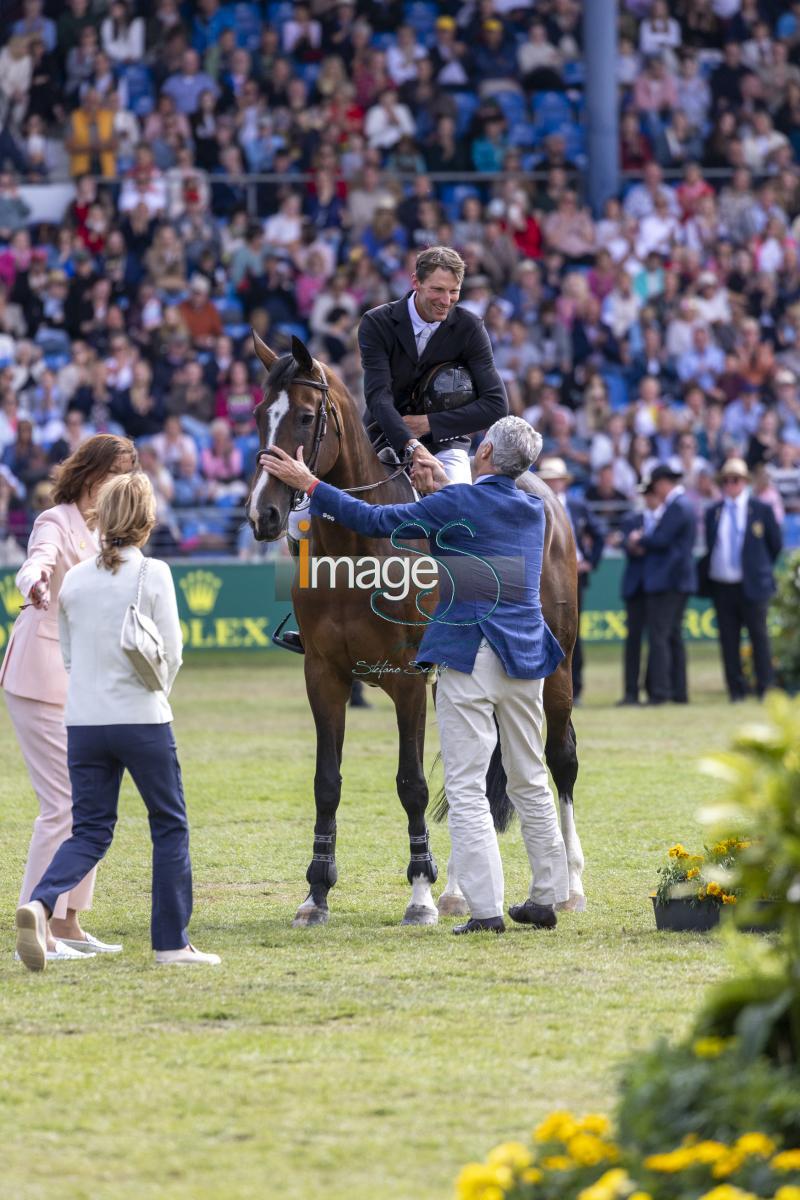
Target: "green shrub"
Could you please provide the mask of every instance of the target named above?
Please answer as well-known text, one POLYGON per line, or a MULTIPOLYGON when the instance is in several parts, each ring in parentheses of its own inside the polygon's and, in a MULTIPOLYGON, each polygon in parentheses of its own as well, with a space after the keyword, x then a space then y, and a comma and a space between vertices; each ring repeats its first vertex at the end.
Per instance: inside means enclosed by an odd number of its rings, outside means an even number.
POLYGON ((777 573, 777 592, 772 602, 771 611, 772 644, 778 682, 780 686, 791 692, 800 691, 800 550, 788 556, 777 573))

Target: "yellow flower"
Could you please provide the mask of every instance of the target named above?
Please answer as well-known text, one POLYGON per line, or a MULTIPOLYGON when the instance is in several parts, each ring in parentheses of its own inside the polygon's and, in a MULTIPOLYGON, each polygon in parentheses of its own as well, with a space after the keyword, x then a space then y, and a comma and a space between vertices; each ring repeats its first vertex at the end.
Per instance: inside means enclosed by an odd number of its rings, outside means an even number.
POLYGON ((774 1154, 776 1147, 775 1141, 763 1133, 759 1132, 752 1132, 741 1135, 735 1143, 735 1149, 746 1156, 758 1156, 767 1158, 774 1154))
POLYGON ((723 891, 722 887, 716 881, 712 880, 707 883, 706 888, 708 895, 715 896, 721 896, 723 891))
POLYGON ((770 1165, 776 1170, 781 1171, 787 1171, 800 1169, 800 1149, 792 1149, 783 1151, 772 1158, 770 1165))
POLYGON ((552 1155, 545 1158, 541 1161, 542 1168, 549 1171, 561 1171, 570 1169, 575 1165, 571 1159, 565 1155, 552 1155))
POLYGON ((694 1147, 684 1147, 665 1153, 652 1155, 644 1160, 644 1165, 647 1169, 662 1173, 677 1173, 692 1165, 694 1161, 694 1147))
POLYGON ((698 1200, 759 1200, 752 1192, 746 1192, 739 1188, 728 1184, 717 1186, 710 1191, 702 1195, 698 1200))
POLYGON ((463 1168, 456 1181, 456 1193, 459 1200, 504 1200, 506 1190, 513 1185, 513 1173, 506 1167, 498 1167, 483 1163, 470 1163, 463 1168))
POLYGON ((745 1160, 747 1155, 735 1148, 731 1148, 715 1162, 712 1168, 712 1175, 716 1178, 726 1178, 737 1172, 745 1160))
POLYGON ((531 1153, 526 1146, 518 1142, 508 1142, 499 1145, 492 1150, 487 1157, 487 1162, 493 1166, 505 1166, 514 1171, 521 1171, 530 1165, 533 1161, 531 1153))
POLYGON ((580 1131, 595 1134, 599 1136, 604 1136, 608 1134, 610 1130, 610 1122, 607 1116, 600 1114, 588 1114, 579 1119, 578 1126, 580 1131))
POLYGON ((606 1172, 593 1184, 579 1192, 576 1200, 614 1200, 626 1194, 630 1181, 626 1172, 621 1169, 615 1169, 606 1172))
POLYGON ((688 871, 686 875, 686 879, 689 880, 696 878, 701 874, 699 868, 693 868, 688 871))
POLYGON ((618 1156, 617 1148, 612 1144, 603 1141, 598 1137, 589 1133, 578 1133, 567 1141, 567 1150, 571 1157, 579 1164, 585 1166, 592 1166, 604 1161, 614 1161, 618 1156))
POLYGON ((712 1140, 704 1140, 695 1144, 691 1149, 694 1162, 706 1165, 711 1165, 725 1158, 729 1153, 728 1147, 720 1142, 712 1140))
POLYGON ((721 899, 722 899, 723 904, 727 904, 732 905, 738 902, 736 895, 723 892, 721 899))
POLYGON ((520 1177, 521 1181, 527 1183, 537 1183, 541 1181, 543 1177, 542 1171, 535 1167, 529 1167, 522 1171, 520 1177))
POLYGON ((628 1195, 628 1200, 652 1200, 651 1194, 643 1191, 638 1190, 628 1195))
POLYGON ((784 1185, 777 1190, 773 1200, 800 1200, 800 1187, 792 1185, 784 1185))
POLYGON ((577 1130, 577 1122, 569 1111, 558 1110, 549 1114, 535 1129, 533 1135, 534 1141, 539 1142, 559 1141, 566 1142, 577 1130))
POLYGON ((725 1040, 719 1037, 710 1036, 697 1039, 693 1044, 693 1052, 697 1058, 709 1059, 718 1057, 725 1051, 726 1045, 725 1040))
POLYGON ((681 859, 690 857, 689 852, 684 848, 682 844, 678 843, 669 849, 668 854, 670 858, 681 859))

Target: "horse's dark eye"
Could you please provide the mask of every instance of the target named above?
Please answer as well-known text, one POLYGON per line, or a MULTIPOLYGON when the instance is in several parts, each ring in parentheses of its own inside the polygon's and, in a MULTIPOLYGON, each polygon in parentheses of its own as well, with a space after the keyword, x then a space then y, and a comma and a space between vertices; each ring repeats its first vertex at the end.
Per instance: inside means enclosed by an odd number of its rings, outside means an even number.
POLYGON ((314 419, 314 413, 303 413, 300 419, 301 426, 308 427, 313 423, 314 419))

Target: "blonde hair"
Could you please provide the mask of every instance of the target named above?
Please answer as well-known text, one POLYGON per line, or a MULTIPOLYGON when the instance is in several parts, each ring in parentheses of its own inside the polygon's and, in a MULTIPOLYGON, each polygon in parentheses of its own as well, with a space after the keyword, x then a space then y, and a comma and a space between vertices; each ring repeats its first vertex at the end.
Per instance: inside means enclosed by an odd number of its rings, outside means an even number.
POLYGON ((101 489, 93 515, 101 542, 101 549, 96 561, 98 565, 116 573, 123 560, 120 551, 123 547, 130 546, 140 547, 144 545, 156 523, 156 501, 152 486, 146 474, 138 472, 114 477, 104 484, 101 489))

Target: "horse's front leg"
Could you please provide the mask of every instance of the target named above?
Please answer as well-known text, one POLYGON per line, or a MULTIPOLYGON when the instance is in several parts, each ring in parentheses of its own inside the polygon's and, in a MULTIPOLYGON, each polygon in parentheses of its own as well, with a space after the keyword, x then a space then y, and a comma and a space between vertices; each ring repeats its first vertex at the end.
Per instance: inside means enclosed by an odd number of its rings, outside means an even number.
POLYGON ((316 815, 312 858, 306 874, 310 892, 296 912, 293 924, 297 928, 327 923, 329 916, 327 897, 338 878, 335 857, 336 833, 336 816, 341 794, 341 764, 347 700, 350 692, 351 680, 331 673, 331 668, 307 653, 305 661, 306 687, 316 727, 317 745, 314 785, 316 815))
POLYGON ((431 886, 436 880, 438 871, 431 850, 425 816, 428 800, 428 789, 423 766, 426 701, 424 676, 409 676, 395 682, 391 692, 395 705, 399 737, 399 761, 396 781, 399 798, 407 815, 410 851, 407 877, 412 888, 412 895, 402 921, 402 925, 435 925, 438 921, 438 913, 432 897, 431 886))

